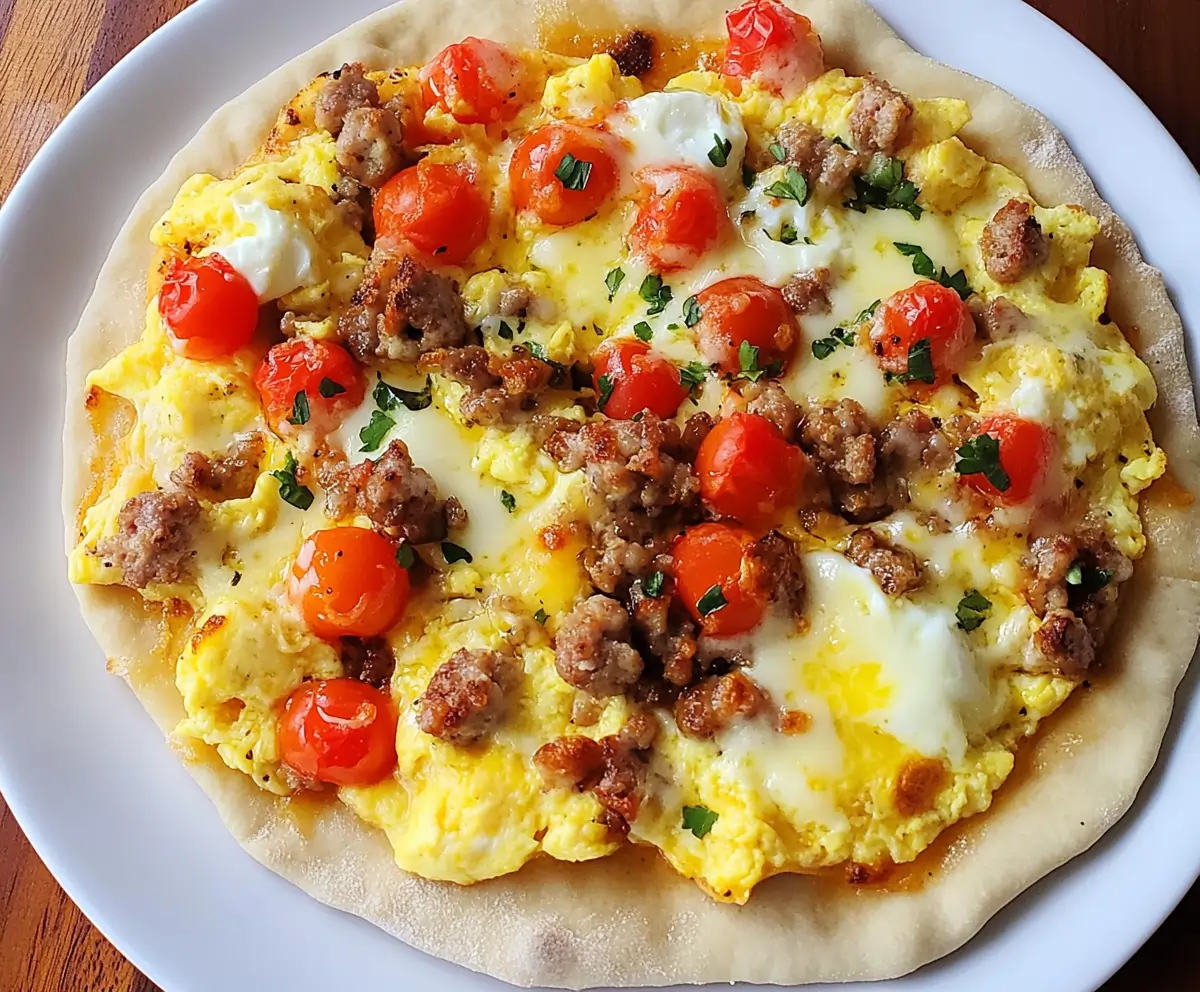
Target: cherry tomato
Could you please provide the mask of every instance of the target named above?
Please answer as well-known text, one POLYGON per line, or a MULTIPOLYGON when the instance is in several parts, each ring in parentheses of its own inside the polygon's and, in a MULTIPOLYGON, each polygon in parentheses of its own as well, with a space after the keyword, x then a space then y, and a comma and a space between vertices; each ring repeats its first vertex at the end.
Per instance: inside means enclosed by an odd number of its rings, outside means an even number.
POLYGON ((510 185, 517 208, 532 210, 546 224, 565 225, 577 223, 596 213, 616 189, 618 177, 616 162, 611 150, 611 139, 599 131, 571 124, 550 124, 532 131, 517 145, 509 165, 510 185))
POLYGON ((956 369, 975 335, 975 325, 967 306, 955 291, 930 280, 924 280, 887 298, 879 308, 871 335, 880 364, 887 371, 899 374, 916 372, 909 368, 911 349, 923 340, 928 340, 935 383, 944 385, 956 369))
POLYGON ((780 291, 753 277, 734 277, 715 283, 696 295, 702 318, 695 327, 699 349, 707 363, 718 363, 723 372, 736 373, 741 370, 741 346, 744 342, 758 349, 757 365, 762 369, 777 361, 787 362, 799 334, 794 316, 780 291))
POLYGON ((358 527, 336 527, 317 531, 303 543, 293 564, 288 593, 299 604, 309 628, 318 636, 328 638, 343 636, 371 637, 381 635, 394 625, 406 607, 411 592, 408 571, 396 562, 396 547, 392 542, 372 530, 358 527))
POLYGON ((628 420, 641 411, 648 411, 663 419, 672 418, 688 394, 687 388, 683 386, 678 369, 668 361, 652 353, 649 345, 635 339, 610 339, 598 349, 595 358, 594 387, 598 396, 603 396, 601 376, 606 376, 612 388, 602 412, 615 419, 628 420))
POLYGON ((699 622, 705 634, 718 637, 729 637, 749 631, 761 622, 769 605, 766 600, 747 593, 739 581, 743 558, 755 541, 754 535, 746 529, 719 523, 705 523, 688 529, 673 543, 674 574, 679 594, 685 606, 699 622))
POLYGON ((511 120, 521 108, 521 62, 506 48, 496 42, 469 36, 463 42, 450 45, 433 58, 420 72, 426 106, 438 105, 462 124, 487 124, 511 120))
POLYGON ((643 256, 656 271, 662 272, 686 268, 695 265, 705 253, 722 239, 730 226, 723 196, 713 181, 696 168, 678 167, 641 169, 635 176, 639 184, 639 208, 629 237, 632 249, 643 256))
POLYGON ((700 446, 695 463, 703 498, 712 509, 723 516, 733 517, 752 527, 765 528, 777 521, 781 513, 796 502, 808 469, 808 459, 798 447, 788 443, 775 425, 760 415, 736 412, 719 421, 700 446))
POLYGON ((776 92, 796 93, 825 72, 825 67, 821 42, 809 19, 774 0, 751 0, 726 15, 727 39, 725 58, 721 68, 725 75, 745 78, 752 77, 776 92))
POLYGON ((277 735, 279 750, 283 761, 305 779, 342 786, 364 786, 374 784, 388 775, 396 765, 396 734, 398 719, 395 707, 387 694, 366 683, 349 678, 305 682, 289 694, 284 704, 277 735))
POLYGON ((999 464, 1010 483, 1003 491, 982 473, 963 474, 963 481, 996 504, 1011 506, 1027 502, 1042 494, 1049 476, 1051 464, 1057 448, 1055 437, 1049 429, 1039 423, 1006 414, 984 418, 974 436, 986 435, 997 440, 999 447, 999 464))
POLYGON ((248 281, 216 252, 202 257, 173 258, 168 265, 158 299, 158 309, 176 351, 190 359, 209 360, 227 356, 248 344, 257 328, 259 309, 257 294, 248 281))
POLYGON ((409 243, 433 261, 447 265, 457 265, 465 261, 486 238, 490 216, 489 201, 466 173, 457 167, 423 160, 417 165, 404 170, 387 181, 376 196, 373 214, 378 238, 409 243))
POLYGON ((351 356, 341 345, 329 341, 298 337, 273 345, 255 372, 254 383, 261 396, 268 423, 279 433, 290 433, 289 427, 306 425, 288 423, 298 411, 303 416, 305 404, 308 411, 308 427, 321 434, 334 429, 341 417, 358 406, 363 400, 365 388, 361 371, 351 356), (297 411, 296 397, 303 390, 306 400, 297 411))

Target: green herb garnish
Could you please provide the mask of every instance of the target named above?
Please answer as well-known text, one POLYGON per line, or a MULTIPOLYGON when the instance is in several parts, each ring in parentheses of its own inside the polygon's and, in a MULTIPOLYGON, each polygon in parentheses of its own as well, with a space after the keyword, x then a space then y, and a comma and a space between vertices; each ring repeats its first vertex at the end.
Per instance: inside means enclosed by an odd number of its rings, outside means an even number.
POLYGON ((442 554, 447 564, 452 564, 462 561, 469 563, 473 563, 473 557, 468 550, 452 542, 446 541, 442 541, 441 546, 442 554))
POLYGON ((566 189, 579 191, 586 188, 592 169, 592 163, 584 160, 577 159, 570 153, 565 153, 554 173, 566 189))
POLYGON ((502 490, 500 496, 501 503, 510 514, 515 512, 516 504, 515 496, 506 490, 502 490))
POLYGON ((364 452, 372 452, 378 449, 387 435, 395 426, 395 420, 380 410, 374 410, 369 423, 360 430, 359 437, 361 444, 360 450, 364 452))
POLYGON ((705 592, 697 602, 697 611, 701 617, 707 616, 721 609, 727 605, 727 601, 719 584, 715 584, 705 592))
POLYGON ((682 828, 688 830, 697 838, 703 838, 710 832, 719 818, 719 814, 703 806, 683 806, 682 811, 682 828))
POLYGON ((975 630, 983 623, 991 609, 992 604, 989 600, 976 590, 972 589, 967 592, 958 603, 956 611, 957 626, 968 632, 975 630))
POLYGON ((728 161, 728 157, 732 147, 732 142, 728 139, 722 139, 720 135, 713 133, 714 144, 713 148, 708 152, 708 157, 714 166, 721 168, 725 167, 728 161))
POLYGON ((619 267, 608 271, 605 281, 606 288, 608 289, 608 299, 611 302, 625 277, 624 271, 619 267))
POLYGON ((988 434, 980 434, 967 442, 957 450, 956 471, 961 475, 982 474, 989 483, 999 492, 1006 492, 1010 487, 1011 481, 1000 460, 1000 445, 998 439, 988 434))
POLYGON ((645 321, 639 321, 634 326, 633 330, 636 337, 644 342, 648 342, 652 340, 653 336, 653 329, 649 323, 645 321))
POLYGON ((665 579, 665 574, 662 570, 657 570, 641 580, 641 587, 643 592, 648 596, 656 599, 660 597, 663 590, 665 579))
POLYGON ((412 567, 416 559, 414 548, 409 543, 402 543, 397 547, 396 556, 396 561, 402 568, 409 569, 412 567))
POLYGON ((696 296, 690 296, 684 301, 683 308, 683 316, 685 325, 690 328, 699 323, 702 318, 702 312, 696 296))
POLYGON ((310 407, 307 392, 302 389, 295 394, 292 413, 287 419, 289 424, 300 426, 305 425, 310 421, 310 407))
POLYGON ((671 288, 664 284, 661 275, 651 273, 645 277, 639 288, 639 296, 650 305, 647 311, 649 317, 663 312, 673 296, 671 288))
POLYGON ((288 451, 285 457, 285 464, 283 470, 275 470, 270 473, 280 482, 279 491, 280 497, 289 504, 301 510, 307 510, 312 504, 314 497, 311 489, 298 483, 296 476, 297 462, 292 452, 288 451))
POLYGON ((372 394, 378 408, 382 411, 394 410, 401 405, 411 411, 420 411, 430 406, 432 402, 432 379, 428 375, 423 389, 419 391, 406 390, 392 385, 383 380, 381 374, 377 372, 377 383, 372 394))
POLYGON ((610 376, 606 374, 602 374, 597 378, 598 394, 598 408, 603 411, 611 398, 614 388, 614 384, 610 376))
POLYGON ((767 187, 765 191, 768 195, 780 200, 791 199, 803 207, 809 200, 809 188, 805 176, 798 169, 789 166, 786 170, 784 179, 776 182, 767 187))
POLYGON ((318 388, 319 394, 324 398, 331 398, 346 392, 346 387, 330 378, 326 377, 321 379, 318 388))

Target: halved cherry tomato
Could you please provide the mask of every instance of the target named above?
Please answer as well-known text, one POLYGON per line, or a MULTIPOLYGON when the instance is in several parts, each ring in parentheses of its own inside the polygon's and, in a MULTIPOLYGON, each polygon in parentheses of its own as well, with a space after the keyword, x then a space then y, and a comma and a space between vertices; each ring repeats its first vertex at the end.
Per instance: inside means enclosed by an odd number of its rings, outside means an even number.
POLYGON ((227 356, 248 344, 257 328, 259 309, 258 295, 248 281, 216 252, 202 257, 173 258, 168 265, 158 299, 159 312, 176 351, 190 359, 209 360, 227 356))
POLYGON ((317 636, 328 638, 342 636, 373 637, 384 633, 399 619, 409 600, 410 586, 408 571, 397 563, 395 544, 372 530, 358 527, 335 527, 318 531, 302 544, 293 565, 289 585, 289 595, 300 606, 308 626, 317 636))
POLYGON ((682 384, 678 368, 665 359, 652 353, 649 345, 635 339, 615 338, 602 344, 595 357, 594 387, 598 396, 603 397, 605 384, 600 381, 604 375, 612 389, 601 411, 614 419, 629 419, 641 411, 648 411, 663 419, 672 418, 688 394, 688 389, 682 384))
POLYGON ((707 251, 720 242, 730 226, 722 193, 712 180, 696 168, 678 167, 641 169, 635 176, 639 184, 639 207, 630 235, 630 248, 643 256, 656 271, 662 272, 686 268, 695 265, 707 251))
POLYGON ((421 71, 426 106, 438 104, 461 124, 487 124, 511 120, 521 108, 521 62, 505 47, 495 42, 469 36, 463 42, 450 45, 433 58, 421 71))
POLYGON ((616 161, 611 150, 611 139, 600 131, 571 124, 550 124, 530 132, 517 146, 510 162, 508 173, 514 201, 518 209, 532 210, 545 224, 572 225, 596 213, 616 188, 618 176, 616 161))
POLYGON ((278 727, 278 746, 283 761, 305 779, 342 786, 364 786, 374 784, 388 775, 396 765, 396 734, 398 719, 395 707, 387 694, 366 683, 349 678, 305 682, 287 696, 278 727))
POLYGON ((896 293, 883 302, 877 313, 871 336, 881 366, 887 371, 898 374, 910 373, 910 351, 923 340, 928 341, 935 383, 944 385, 956 369, 975 335, 975 324, 966 305, 957 292, 930 280, 924 280, 907 289, 896 293))
POLYGON ((752 77, 777 92, 796 93, 825 72, 825 67, 821 42, 809 19, 774 0, 750 0, 725 16, 728 38, 725 57, 721 70, 726 75, 745 78, 752 77))
POLYGON ((1008 486, 1002 489, 981 473, 963 474, 963 481, 996 504, 1011 506, 1027 502, 1043 493, 1057 446, 1053 433, 1042 424, 1007 414, 986 417, 980 424, 974 436, 986 435, 997 440, 999 451, 999 465, 1009 482, 1008 486))
POLYGON ((673 543, 674 574, 679 594, 685 606, 699 622, 704 632, 710 636, 727 637, 746 632, 761 623, 768 605, 766 600, 747 592, 739 582, 743 559, 755 540, 754 535, 746 529, 719 523, 707 523, 689 528, 673 543))
POLYGON ((434 261, 448 266, 463 263, 486 238, 490 216, 489 201, 466 173, 458 167, 421 160, 417 165, 404 170, 387 181, 376 196, 373 214, 377 237, 384 240, 407 242, 434 261))
POLYGON ((754 528, 765 528, 776 522, 784 510, 796 503, 808 470, 808 459, 798 447, 788 443, 775 425, 760 415, 736 412, 719 421, 700 445, 695 464, 704 501, 721 516, 733 517, 754 528))
POLYGON ((260 394, 268 423, 279 433, 289 433, 289 426, 306 426, 288 423, 297 411, 296 396, 303 390, 305 397, 300 412, 307 406, 309 428, 320 434, 333 430, 342 416, 359 405, 363 400, 365 388, 361 371, 351 356, 341 345, 329 341, 298 337, 274 345, 257 368, 253 381, 260 394))
POLYGON ((707 363, 718 363, 723 372, 736 373, 741 370, 741 346, 744 342, 758 349, 757 363, 760 370, 777 361, 786 362, 792 353, 799 333, 794 316, 780 291, 753 277, 734 277, 717 282, 696 295, 702 316, 696 328, 699 349, 707 363))

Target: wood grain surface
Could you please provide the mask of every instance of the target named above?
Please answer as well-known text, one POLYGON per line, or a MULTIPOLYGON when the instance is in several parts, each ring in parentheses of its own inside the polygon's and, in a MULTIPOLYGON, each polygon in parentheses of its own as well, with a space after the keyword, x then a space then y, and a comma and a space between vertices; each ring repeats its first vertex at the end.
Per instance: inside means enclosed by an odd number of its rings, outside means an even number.
MULTIPOLYGON (((132 47, 193 0, 0 0, 0 135, 0 198, 5 197, 38 148, 74 103, 132 47)), ((104 939, 61 890, 26 841, 10 812, 0 799, 0 990, 7 992, 147 992, 156 988, 104 939)), ((1199 0, 1031 0, 1039 8, 1100 55, 1143 98, 1189 154, 1193 164, 1200 164, 1200 60, 1195 51, 1200 34, 1199 0)), ((1165 992, 1200 989, 1200 889, 1198 885, 1146 946, 1104 988, 1104 992, 1165 992)))

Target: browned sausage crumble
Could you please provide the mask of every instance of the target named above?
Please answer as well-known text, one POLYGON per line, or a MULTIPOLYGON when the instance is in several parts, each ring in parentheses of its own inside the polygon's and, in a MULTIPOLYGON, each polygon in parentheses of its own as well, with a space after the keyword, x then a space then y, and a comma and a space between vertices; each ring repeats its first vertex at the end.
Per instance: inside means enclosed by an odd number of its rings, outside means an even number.
POLYGON ((504 710, 504 691, 501 684, 506 659, 495 651, 461 648, 438 667, 418 701, 418 726, 425 733, 457 745, 467 745, 480 739, 500 721, 504 710))
POLYGON ((174 491, 151 491, 136 495, 127 501, 119 513, 117 533, 98 542, 97 551, 106 566, 121 569, 123 584, 139 590, 156 583, 170 584, 182 581, 190 576, 194 554, 194 530, 200 514, 200 504, 191 494, 174 491))
POLYGON ((1003 284, 1013 283, 1022 279, 1049 258, 1048 241, 1032 212, 1032 206, 1024 201, 1013 199, 1000 209, 984 229, 980 244, 981 251, 987 272, 996 281, 1003 284))

